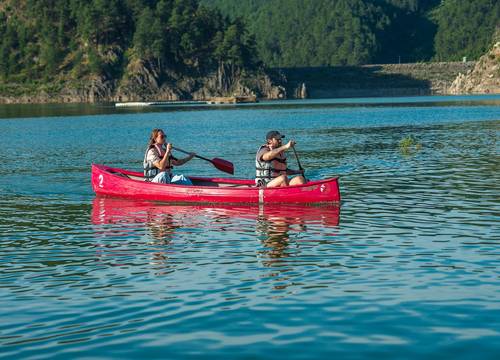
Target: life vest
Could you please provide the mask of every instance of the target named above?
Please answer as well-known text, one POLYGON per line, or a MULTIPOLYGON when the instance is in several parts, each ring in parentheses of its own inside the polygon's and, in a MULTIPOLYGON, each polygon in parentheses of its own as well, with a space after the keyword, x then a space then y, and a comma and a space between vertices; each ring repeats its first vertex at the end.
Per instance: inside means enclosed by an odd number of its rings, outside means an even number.
MULTIPOLYGON (((152 149, 157 153, 160 159, 162 159, 165 153, 165 151, 163 148, 156 145, 152 145, 151 147, 147 149, 143 160, 144 174, 145 181, 150 181, 157 175, 161 172, 160 169, 155 166, 152 161, 148 161, 147 158, 148 152, 152 149)), ((170 155, 166 165, 165 170, 171 176, 171 171, 173 167, 172 162, 173 157, 174 156, 170 155)))
POLYGON ((259 149, 256 155, 256 182, 259 183, 259 180, 266 183, 279 176, 286 173, 287 167, 287 163, 286 156, 283 151, 274 158, 272 160, 266 161, 260 158, 262 149, 270 150, 267 145, 262 145, 259 149))

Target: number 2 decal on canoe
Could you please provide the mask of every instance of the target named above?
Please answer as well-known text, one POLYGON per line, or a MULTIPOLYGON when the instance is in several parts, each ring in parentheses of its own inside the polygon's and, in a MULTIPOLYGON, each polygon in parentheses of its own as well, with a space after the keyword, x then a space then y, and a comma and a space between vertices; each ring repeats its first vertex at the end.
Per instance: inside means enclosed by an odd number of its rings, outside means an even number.
POLYGON ((103 181, 104 179, 102 174, 100 174, 98 178, 99 180, 99 184, 97 185, 101 188, 103 188, 103 181))

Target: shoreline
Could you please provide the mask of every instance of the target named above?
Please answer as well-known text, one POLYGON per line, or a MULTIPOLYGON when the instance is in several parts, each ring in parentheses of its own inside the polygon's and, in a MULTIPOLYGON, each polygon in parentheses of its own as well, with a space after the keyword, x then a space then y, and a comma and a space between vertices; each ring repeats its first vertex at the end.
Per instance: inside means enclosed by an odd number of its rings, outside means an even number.
MULTIPOLYGON (((187 100, 167 101, 137 102, 121 103, 112 101, 94 102, 38 102, 24 103, 18 102, 4 103, 0 102, 0 106, 32 106, 37 107, 46 105, 56 107, 93 107, 120 109, 124 110, 129 109, 171 108, 183 107, 235 107, 262 106, 288 104, 297 104, 309 102, 312 104, 352 104, 362 103, 372 104, 391 102, 395 101, 397 103, 401 102, 403 103, 443 101, 448 102, 462 101, 464 97, 478 100, 493 100, 500 99, 500 94, 490 93, 478 93, 456 94, 451 93, 443 94, 436 93, 430 94, 404 94, 406 93, 390 94, 393 89, 388 89, 389 96, 382 92, 375 95, 357 95, 350 96, 346 91, 347 96, 341 96, 273 99, 265 98, 258 98, 256 102, 234 103, 216 103, 208 101, 198 101, 187 100), (404 99, 402 102, 396 99, 404 99)), ((362 88, 358 94, 363 94, 364 92, 362 88)))
MULTIPOLYGON (((287 90, 281 99, 293 99, 308 98, 312 99, 329 98, 374 97, 443 95, 449 94, 449 89, 452 83, 459 74, 465 74, 473 69, 477 62, 439 62, 435 63, 377 64, 354 66, 315 67, 299 68, 275 68, 270 70, 281 75, 282 81, 274 84, 287 90)), ((45 84, 39 86, 18 84, 0 84, 0 104, 82 104, 128 102, 118 95, 114 95, 109 92, 101 97, 97 96, 87 96, 83 97, 73 92, 71 88, 45 84)), ((174 99, 167 97, 162 93, 144 95, 134 93, 131 97, 137 102, 184 101, 209 101, 198 94, 188 94, 181 98, 174 99)), ((92 93, 92 83, 83 91, 92 93)), ((259 97, 263 100, 273 99, 268 97, 259 97)))
POLYGON ((376 108, 382 106, 434 106, 431 104, 439 104, 439 106, 469 106, 481 105, 500 106, 500 94, 475 94, 471 95, 442 95, 395 97, 373 97, 339 98, 303 99, 263 100, 257 103, 223 104, 173 104, 165 105, 132 107, 134 106, 117 107, 112 103, 66 103, 60 104, 56 103, 42 104, 0 104, 0 119, 51 117, 70 116, 85 116, 163 112, 178 111, 182 109, 190 111, 202 110, 241 109, 285 108, 306 107, 329 107, 333 108, 354 107, 359 106, 376 108))
POLYGON ((449 95, 452 82, 461 74, 466 74, 474 68, 477 62, 472 61, 468 62, 441 62, 419 63, 389 64, 377 64, 352 66, 312 68, 308 67, 302 68, 290 68, 282 69, 289 83, 287 89, 297 89, 305 85, 307 96, 309 98, 367 97, 449 95))

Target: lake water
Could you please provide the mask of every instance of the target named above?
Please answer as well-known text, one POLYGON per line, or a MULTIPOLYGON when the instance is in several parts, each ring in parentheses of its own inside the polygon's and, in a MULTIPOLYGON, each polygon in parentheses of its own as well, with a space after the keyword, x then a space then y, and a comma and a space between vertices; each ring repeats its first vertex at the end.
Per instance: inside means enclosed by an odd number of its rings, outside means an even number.
MULTIPOLYGON (((499 158, 500 96, 317 100, 214 107, 166 107, 150 109, 115 109, 109 106, 0 106, 0 357, 46 359, 90 358, 277 359, 327 358, 426 358, 495 359, 500 357, 500 165, 499 158), (91 162, 139 170, 150 129, 161 126, 173 144, 206 156, 224 158, 235 163, 236 177, 253 177, 254 154, 269 129, 278 129, 295 140, 307 177, 317 179, 340 174, 342 205, 309 209, 300 206, 282 207, 181 206, 95 197, 90 186, 91 162), (406 136, 413 136, 421 146, 405 151, 398 144, 406 136)), ((177 170, 185 174, 222 176, 208 162, 193 160, 177 170)))

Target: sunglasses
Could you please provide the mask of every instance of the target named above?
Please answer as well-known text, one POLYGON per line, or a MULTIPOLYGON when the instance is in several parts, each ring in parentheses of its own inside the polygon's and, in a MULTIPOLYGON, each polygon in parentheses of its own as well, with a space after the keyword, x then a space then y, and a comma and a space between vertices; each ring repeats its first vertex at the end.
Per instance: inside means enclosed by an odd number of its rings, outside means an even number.
POLYGON ((161 138, 163 139, 167 137, 163 134, 161 134, 160 137, 161 138))

